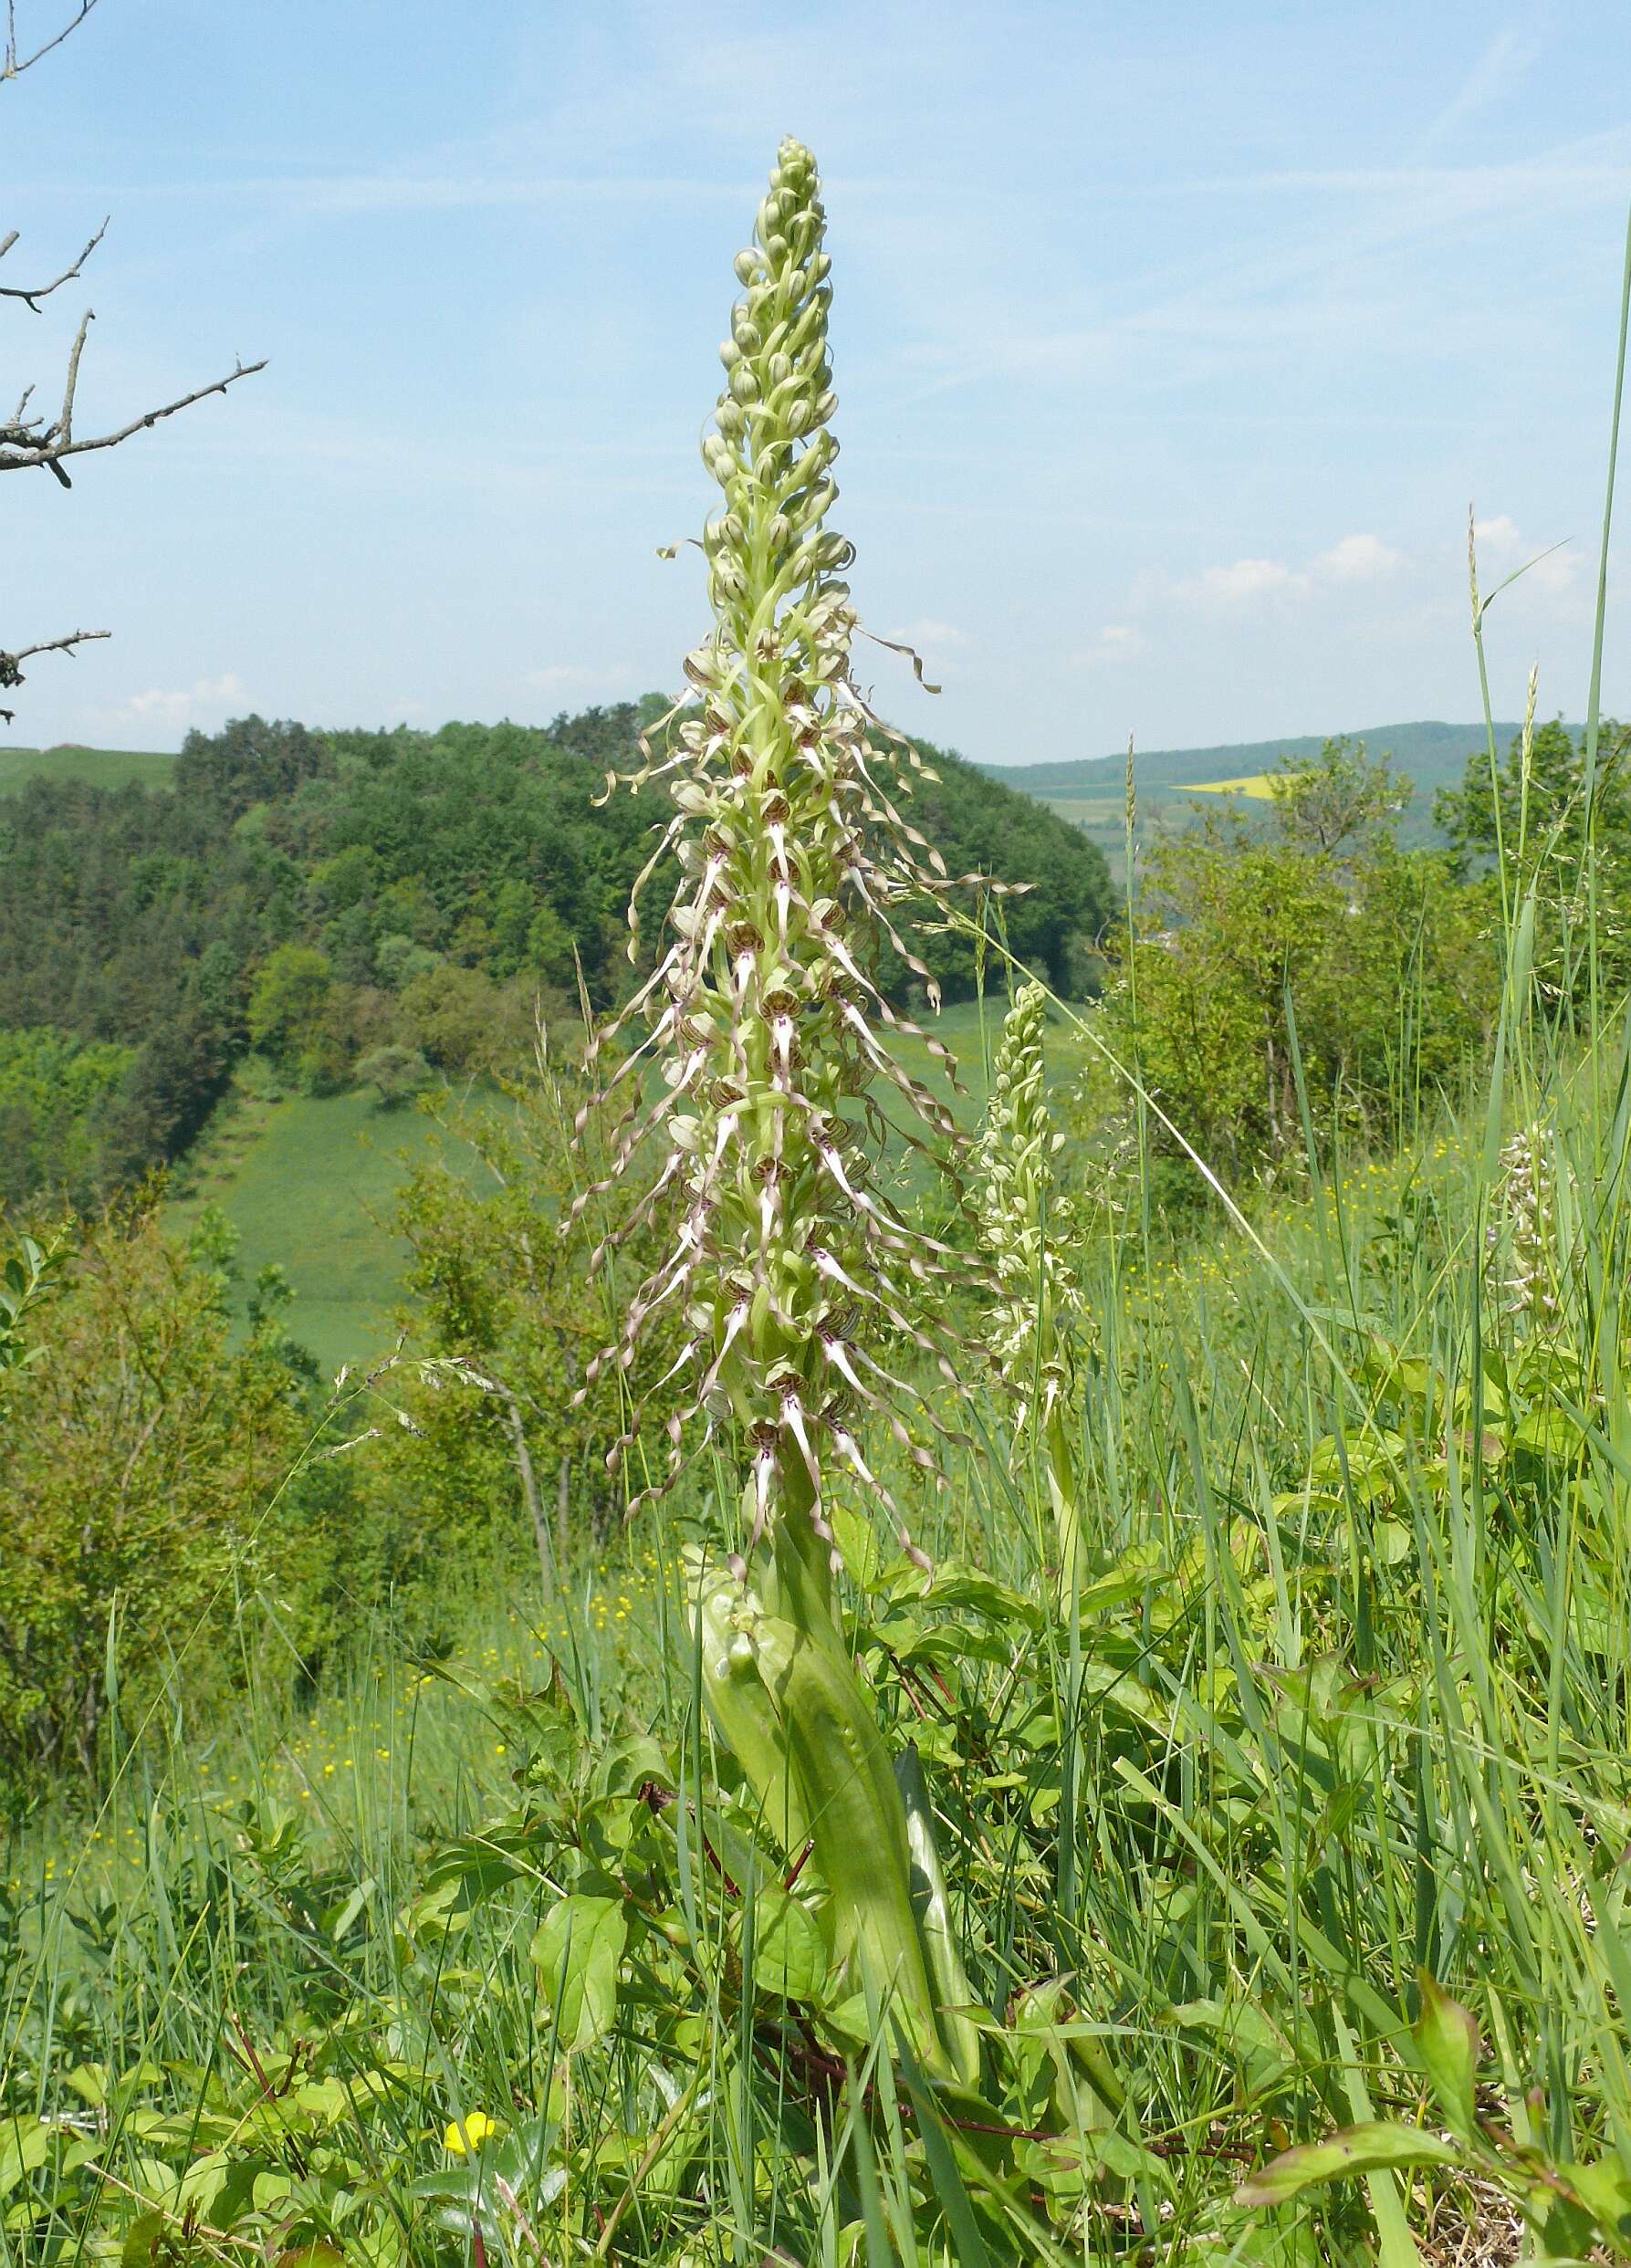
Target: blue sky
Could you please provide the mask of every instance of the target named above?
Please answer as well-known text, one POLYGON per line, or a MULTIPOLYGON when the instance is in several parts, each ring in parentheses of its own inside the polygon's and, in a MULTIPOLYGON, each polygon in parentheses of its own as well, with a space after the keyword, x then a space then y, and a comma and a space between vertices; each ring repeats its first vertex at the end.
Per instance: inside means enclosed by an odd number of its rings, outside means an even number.
MULTIPOLYGON (((1464 2, 1101 5, 583 0, 104 0, 71 42, 1 94, 12 283, 53 271, 107 211, 113 222, 89 278, 38 319, 0 308, 14 376, 52 382, 82 304, 96 308, 78 423, 110 422, 263 353, 267 373, 78 471, 71 496, 32 472, 5 484, 11 567, 0 640, 10 646, 83 625, 116 632, 77 663, 41 661, 17 700, 16 741, 165 747, 246 708, 336 724, 548 716, 670 683, 705 621, 695 553, 664 566, 656 547, 697 528, 712 493, 696 455, 745 234, 779 135, 797 131, 822 162, 835 266, 842 528, 860 547, 853 588, 872 628, 918 641, 945 692, 932 702, 880 656, 878 694, 900 722, 987 760, 1023 760, 1320 731, 1477 711, 1463 568, 1467 507, 1477 504, 1490 581, 1552 543, 1567 545, 1500 600, 1489 619, 1497 708, 1515 714, 1533 660, 1545 711, 1583 708, 1631 151, 1631 24, 1621 0, 1509 8, 1464 2)), ((1631 704, 1621 610, 1613 614, 1605 698, 1631 704)), ((19 0, 20 28, 50 29, 62 0, 19 0)))

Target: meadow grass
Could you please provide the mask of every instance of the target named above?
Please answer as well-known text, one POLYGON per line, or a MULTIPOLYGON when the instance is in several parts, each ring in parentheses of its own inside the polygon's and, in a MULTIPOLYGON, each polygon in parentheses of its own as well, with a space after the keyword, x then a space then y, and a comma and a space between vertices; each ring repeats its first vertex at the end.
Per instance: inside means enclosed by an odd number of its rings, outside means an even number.
POLYGON ((311 1351, 329 1376, 344 1364, 367 1365, 391 1349, 409 1247, 392 1223, 396 1199, 407 1175, 438 1150, 452 1168, 477 1176, 484 1170, 468 1146, 415 1109, 382 1110, 371 1088, 322 1098, 287 1092, 260 1081, 242 1083, 183 1168, 166 1216, 179 1233, 189 1233, 205 1207, 218 1207, 236 1233, 237 1303, 243 1309, 263 1268, 282 1269, 294 1293, 284 1320, 290 1335, 311 1351))
POLYGON ((170 753, 93 748, 71 744, 46 749, 0 747, 0 798, 15 794, 26 780, 37 777, 55 781, 72 780, 111 789, 134 782, 152 789, 169 786, 176 758, 170 753))

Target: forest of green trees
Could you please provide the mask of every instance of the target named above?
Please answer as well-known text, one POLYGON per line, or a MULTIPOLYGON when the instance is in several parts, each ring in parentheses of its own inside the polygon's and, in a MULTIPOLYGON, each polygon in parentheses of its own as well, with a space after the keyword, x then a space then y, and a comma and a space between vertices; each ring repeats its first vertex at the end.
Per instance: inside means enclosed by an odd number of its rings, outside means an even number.
MULTIPOLYGON (((637 732, 661 707, 649 701, 560 716, 549 726, 448 725, 436 733, 326 731, 252 717, 188 738, 169 789, 103 789, 39 777, 0 808, 0 1203, 54 1189, 84 1203, 182 1154, 199 1133, 245 1050, 258 1049, 288 1080, 319 1093, 372 1080, 393 1101, 435 1078, 485 1073, 526 1054, 538 999, 575 1002, 579 971, 597 1009, 625 982, 628 889, 651 850, 652 814, 624 794, 595 802, 605 771, 630 761, 637 732)), ((985 873, 1029 885, 1004 905, 1013 948, 1074 998, 1087 991, 1113 898, 1102 853, 1047 809, 925 743, 936 777, 921 785, 915 815, 955 873, 985 873)), ((973 988, 972 949, 949 934, 927 940, 927 958, 950 999, 973 988)), ((880 973, 886 988, 904 994, 907 974, 883 945, 880 973)))

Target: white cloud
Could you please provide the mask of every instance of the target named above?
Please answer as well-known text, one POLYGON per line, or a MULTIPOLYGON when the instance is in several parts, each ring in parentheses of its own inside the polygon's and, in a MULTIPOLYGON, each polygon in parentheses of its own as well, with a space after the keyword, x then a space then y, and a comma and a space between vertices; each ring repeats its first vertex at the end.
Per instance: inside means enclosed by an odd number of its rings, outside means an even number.
POLYGON ((1273 557, 1248 556, 1178 578, 1148 571, 1136 578, 1131 597, 1134 609, 1201 604, 1223 613, 1239 613, 1272 601, 1303 601, 1323 589, 1380 583, 1406 566, 1405 557, 1370 532, 1347 534, 1302 565, 1273 557))
POLYGON ((1570 549, 1553 549, 1525 538, 1509 515, 1500 514, 1474 519, 1474 538, 1479 567, 1479 582, 1485 589, 1521 570, 1525 582, 1551 595, 1561 595, 1572 588, 1581 566, 1580 554, 1570 549))
POLYGON ((896 643, 908 645, 919 653, 943 655, 966 647, 969 642, 967 633, 950 623, 934 617, 920 617, 900 628, 891 631, 888 636, 896 643))
POLYGON ((239 676, 229 672, 214 678, 200 676, 189 688, 174 690, 152 688, 129 696, 113 714, 113 719, 174 732, 196 726, 223 724, 229 710, 244 703, 247 690, 239 676))
POLYGON ((1303 580, 1282 561, 1266 558, 1243 558, 1228 566, 1208 568, 1194 580, 1201 595, 1228 603, 1247 603, 1272 593, 1282 591, 1303 580))
POLYGON ((1389 574, 1401 566, 1401 555, 1371 533, 1355 533, 1345 536, 1312 561, 1310 571, 1318 580, 1337 583, 1351 583, 1376 580, 1389 574))
POLYGON ((1150 643, 1143 632, 1135 626, 1123 623, 1111 623, 1101 626, 1091 644, 1083 651, 1070 657, 1075 666, 1093 668, 1135 662, 1150 651, 1150 643))

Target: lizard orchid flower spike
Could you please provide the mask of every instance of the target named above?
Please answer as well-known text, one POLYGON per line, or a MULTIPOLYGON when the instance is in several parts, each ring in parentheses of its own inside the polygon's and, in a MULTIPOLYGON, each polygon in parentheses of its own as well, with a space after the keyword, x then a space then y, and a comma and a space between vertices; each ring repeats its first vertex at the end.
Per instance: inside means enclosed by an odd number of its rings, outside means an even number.
POLYGON ((957 1342, 941 1323, 949 1271, 974 1266, 903 1214, 880 1186, 879 1161, 903 1136, 956 1177, 959 1140, 948 1105, 903 1068, 897 1039, 918 1039, 956 1074, 946 1050, 896 1012, 874 969, 884 939, 937 1006, 936 981, 903 934, 907 906, 957 887, 905 810, 921 761, 872 711, 852 674, 858 622, 844 577, 853 550, 826 522, 837 495, 824 216, 811 153, 786 141, 736 274, 742 287, 721 357, 727 377, 702 453, 722 498, 703 536, 715 629, 685 660, 686 693, 644 738, 629 789, 664 780, 673 807, 631 904, 631 958, 638 956, 640 889, 670 852, 681 871, 653 970, 595 1044, 632 1036, 613 1079, 629 1095, 604 1189, 650 1156, 645 1189, 603 1251, 664 1202, 679 1214, 674 1247, 633 1296, 621 1333, 591 1370, 632 1370, 649 1319, 679 1309, 687 1327, 680 1357, 635 1405, 616 1459, 661 1410, 666 1487, 713 1443, 741 1445, 742 1551, 695 1563, 696 1619, 708 1707, 789 1853, 811 1847, 836 1945, 943 2078, 967 2085, 978 2063, 919 1784, 898 1778, 838 1620, 829 1489, 836 1474, 883 1504, 912 1557, 927 1569, 861 1439, 880 1420, 918 1466, 935 1465, 907 1415, 947 1435, 934 1404, 957 1385, 957 1342), (879 1355, 904 1341, 917 1352, 912 1385, 879 1355))
POLYGON ((905 1218, 879 1186, 878 1161, 901 1133, 955 1175, 960 1142, 948 1105, 903 1068, 892 1038, 919 1039, 956 1079, 948 1050, 894 1009, 873 972, 877 941, 885 936, 936 1006, 936 980, 902 934, 906 904, 955 887, 938 854, 902 811, 921 760, 872 713, 851 674, 857 620, 843 577, 852 547, 824 525, 837 493, 827 322, 831 297, 816 168, 808 150, 784 142, 749 249, 735 264, 743 289, 721 357, 727 377, 702 453, 723 496, 703 536, 716 629, 685 663, 689 692, 642 741, 643 764, 622 785, 664 779, 674 809, 631 905, 631 956, 638 948, 640 888, 668 852, 682 870, 657 967, 594 1045, 644 1024, 612 1080, 632 1094, 614 1147, 613 1180, 650 1155, 661 1157, 633 1220, 677 1186, 681 1224, 675 1248, 629 1302, 622 1333, 593 1367, 632 1369, 643 1327, 657 1310, 683 1307, 688 1330, 682 1358, 636 1408, 618 1455, 678 1376, 690 1382, 679 1409, 664 1408, 668 1483, 729 1418, 752 1453, 748 1555, 772 1522, 802 1518, 835 1565, 825 1483, 837 1468, 882 1501, 916 1559, 894 1500, 856 1447, 856 1428, 881 1414, 920 1464, 932 1460, 909 1437, 903 1404, 943 1432, 933 1399, 904 1388, 875 1360, 874 1343, 904 1335, 925 1357, 924 1379, 956 1387, 955 1340, 923 1325, 925 1290, 965 1260, 905 1218), (876 1099, 882 1086, 898 1094, 892 1131, 876 1099))

